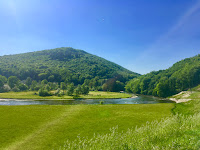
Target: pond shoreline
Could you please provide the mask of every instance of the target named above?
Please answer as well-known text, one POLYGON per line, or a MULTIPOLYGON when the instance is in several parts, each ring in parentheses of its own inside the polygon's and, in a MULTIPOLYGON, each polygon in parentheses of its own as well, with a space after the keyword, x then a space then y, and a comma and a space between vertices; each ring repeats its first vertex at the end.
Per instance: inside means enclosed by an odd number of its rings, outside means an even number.
POLYGON ((0 98, 0 101, 58 101, 56 100, 61 101, 68 101, 83 100, 96 100, 100 99, 98 100, 111 99, 117 99, 115 100, 120 99, 127 99, 132 98, 136 98, 139 96, 131 96, 133 97, 123 98, 82 98, 68 99, 28 99, 18 98, 20 99, 14 98, 0 98))
POLYGON ((107 98, 101 99, 97 98, 89 99, 51 99, 6 99, 0 98, 0 105, 80 105, 78 104, 83 105, 92 105, 101 104, 105 105, 110 104, 146 104, 165 103, 173 103, 175 102, 165 99, 167 100, 164 100, 159 98, 147 96, 141 96, 137 95, 139 96, 133 96, 129 98, 107 98), (103 103, 101 103, 99 102, 103 101, 103 103))

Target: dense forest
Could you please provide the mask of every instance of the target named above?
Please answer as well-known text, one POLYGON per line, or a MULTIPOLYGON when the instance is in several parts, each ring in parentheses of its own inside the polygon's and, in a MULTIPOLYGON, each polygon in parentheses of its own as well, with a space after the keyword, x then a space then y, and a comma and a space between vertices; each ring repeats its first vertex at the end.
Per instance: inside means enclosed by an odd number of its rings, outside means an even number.
POLYGON ((136 93, 138 94, 151 95, 162 97, 167 97, 177 93, 184 90, 188 90, 197 85, 200 84, 200 55, 197 55, 197 56, 185 59, 176 63, 171 67, 165 70, 155 71, 153 71, 147 74, 134 79, 133 79, 127 83, 126 87, 126 91, 136 93))
POLYGON ((82 50, 79 50, 67 47, 62 47, 64 48, 59 48, 21 54, 1 56, 0 59, 0 81, 1 91, 4 91, 5 89, 18 90, 27 89, 32 90, 36 90, 41 89, 42 85, 47 85, 52 89, 61 88, 61 84, 67 86, 72 85, 76 87, 82 85, 86 86, 91 90, 119 91, 124 89, 126 82, 134 78, 139 76, 139 74, 130 71, 114 63, 97 56, 88 53, 82 50))

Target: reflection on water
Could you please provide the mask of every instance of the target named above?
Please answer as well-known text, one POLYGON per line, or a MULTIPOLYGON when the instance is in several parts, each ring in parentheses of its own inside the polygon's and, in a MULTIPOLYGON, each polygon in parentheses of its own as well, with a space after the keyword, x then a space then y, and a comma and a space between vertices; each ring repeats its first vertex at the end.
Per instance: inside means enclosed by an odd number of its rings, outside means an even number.
POLYGON ((104 99, 102 100, 98 99, 86 100, 81 99, 73 100, 18 100, 4 99, 0 99, 0 105, 69 105, 86 104, 99 104, 101 100, 102 101, 105 103, 103 104, 147 104, 164 103, 174 103, 173 101, 165 100, 161 100, 163 99, 159 98, 148 96, 140 96, 135 98, 117 99, 104 99))

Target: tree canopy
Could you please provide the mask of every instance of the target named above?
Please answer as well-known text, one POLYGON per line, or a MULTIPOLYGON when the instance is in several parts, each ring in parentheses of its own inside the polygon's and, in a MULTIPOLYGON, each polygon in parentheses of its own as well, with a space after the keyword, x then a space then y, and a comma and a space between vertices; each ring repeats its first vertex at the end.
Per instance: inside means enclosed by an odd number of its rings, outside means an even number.
POLYGON ((162 97, 167 97, 177 93, 184 90, 187 90, 200 84, 200 55, 196 55, 198 56, 187 58, 176 63, 171 67, 165 70, 155 71, 153 71, 145 75, 143 75, 139 77, 128 82, 126 86, 126 90, 129 92, 138 93, 136 94, 152 95, 162 97))
POLYGON ((31 88, 31 82, 34 81, 51 82, 55 82, 59 83, 64 82, 67 84, 74 83, 75 86, 84 84, 88 86, 90 89, 97 90, 102 90, 102 85, 108 80, 116 77, 117 75, 121 77, 117 79, 124 84, 129 80, 139 76, 139 74, 130 71, 114 63, 97 56, 88 53, 82 50, 79 50, 68 47, 64 47, 60 48, 53 49, 27 53, 22 54, 1 56, 0 59, 0 79, 5 83, 7 82, 3 75, 7 78, 11 76, 15 76, 22 81, 25 80, 26 85, 31 88))

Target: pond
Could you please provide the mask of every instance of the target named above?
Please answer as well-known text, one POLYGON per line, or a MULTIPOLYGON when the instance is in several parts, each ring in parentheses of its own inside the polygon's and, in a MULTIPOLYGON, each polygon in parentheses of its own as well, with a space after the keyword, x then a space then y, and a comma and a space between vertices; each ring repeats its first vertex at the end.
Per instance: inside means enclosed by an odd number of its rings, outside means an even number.
POLYGON ((87 100, 83 99, 71 100, 29 100, 11 99, 0 99, 0 105, 69 105, 86 104, 100 104, 100 101, 103 101, 103 104, 147 104, 164 103, 174 103, 174 102, 169 100, 165 100, 160 98, 149 96, 139 96, 135 98, 113 99, 91 99, 87 100))

